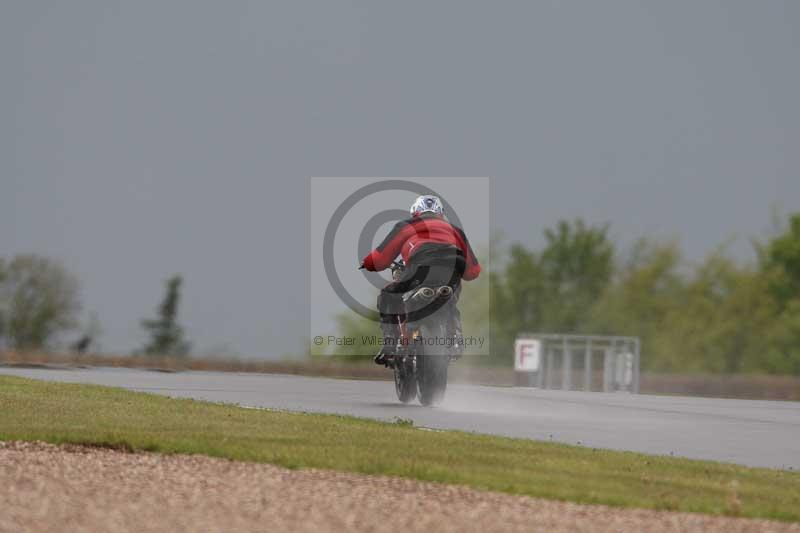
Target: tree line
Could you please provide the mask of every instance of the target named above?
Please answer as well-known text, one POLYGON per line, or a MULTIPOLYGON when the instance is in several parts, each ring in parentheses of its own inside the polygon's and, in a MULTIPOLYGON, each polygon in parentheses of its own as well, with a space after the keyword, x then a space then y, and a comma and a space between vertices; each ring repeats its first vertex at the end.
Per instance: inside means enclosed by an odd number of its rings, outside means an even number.
POLYGON ((545 245, 541 250, 530 250, 519 244, 511 246, 500 270, 491 273, 493 353, 509 354, 517 332, 555 332, 639 336, 643 344, 643 368, 656 371, 679 372, 800 374, 800 213, 791 216, 782 231, 767 242, 753 242, 757 259, 750 263, 734 261, 720 247, 695 264, 686 263, 676 242, 640 239, 627 254, 620 256, 608 236, 609 226, 590 226, 581 221, 563 221, 544 231, 545 245))
MULTIPOLYGON (((609 237, 609 225, 590 225, 581 220, 563 220, 544 230, 545 245, 536 250, 518 243, 478 255, 492 254, 492 270, 466 286, 460 303, 466 335, 489 337, 492 355, 478 360, 489 364, 510 365, 514 338, 521 332, 575 333, 638 336, 642 341, 642 364, 644 369, 667 372, 764 373, 800 375, 800 213, 796 213, 769 240, 753 243, 757 258, 750 262, 735 261, 720 247, 695 264, 685 261, 677 242, 642 239, 623 254, 609 237), (476 284, 489 285, 490 291, 469 289, 476 284)), ((75 352, 95 349, 100 327, 96 316, 80 321, 79 281, 57 260, 35 255, 21 255, 8 259, 0 258, 0 346, 20 351, 49 349, 69 343, 75 352)), ((140 321, 147 340, 137 353, 182 356, 191 352, 178 318, 182 277, 176 275, 166 280, 164 296, 153 318, 140 321)), ((377 324, 348 313, 338 315, 338 334, 355 337, 377 334, 377 324)), ((337 353, 362 358, 365 346, 338 348, 337 353)))
MULTIPOLYGON (((85 352, 97 348, 101 329, 96 315, 92 314, 85 321, 80 320, 81 305, 78 280, 57 260, 33 254, 22 254, 9 259, 0 258, 0 346, 19 351, 47 350, 66 344, 72 351, 85 352)), ((154 318, 142 320, 141 325, 149 339, 137 353, 152 355, 186 356, 190 350, 190 344, 185 340, 183 330, 177 320, 182 280, 181 276, 173 276, 165 282, 165 294, 154 318)))

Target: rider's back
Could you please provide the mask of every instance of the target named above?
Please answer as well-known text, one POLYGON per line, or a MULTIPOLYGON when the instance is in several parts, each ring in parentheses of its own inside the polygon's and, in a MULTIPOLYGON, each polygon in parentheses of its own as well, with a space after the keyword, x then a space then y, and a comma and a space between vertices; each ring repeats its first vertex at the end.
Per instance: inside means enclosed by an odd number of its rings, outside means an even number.
POLYGON ((463 231, 450 223, 442 217, 434 214, 425 213, 399 222, 394 227, 381 244, 364 259, 364 265, 369 270, 384 270, 400 254, 407 263, 413 262, 413 256, 424 244, 443 244, 455 246, 464 254, 466 269, 462 279, 469 280, 475 279, 480 274, 480 266, 463 231))

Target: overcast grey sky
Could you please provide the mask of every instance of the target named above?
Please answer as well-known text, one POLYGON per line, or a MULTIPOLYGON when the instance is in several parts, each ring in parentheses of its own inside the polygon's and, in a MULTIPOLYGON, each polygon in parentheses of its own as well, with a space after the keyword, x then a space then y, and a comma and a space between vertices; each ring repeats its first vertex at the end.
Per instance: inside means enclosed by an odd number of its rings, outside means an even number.
POLYGON ((767 231, 773 204, 787 212, 800 208, 800 1, 710 1, 630 2, 382 2, 58 1, 4 1, 0 7, 0 256, 31 251, 60 258, 82 279, 84 307, 100 314, 106 349, 128 351, 144 341, 137 320, 153 313, 168 274, 185 274, 184 323, 200 351, 224 344, 242 355, 268 357, 299 349, 305 316, 306 178, 312 176, 494 176, 494 224, 511 239, 538 245, 542 227, 566 216, 611 223, 614 237, 624 245, 644 234, 678 237, 690 258, 698 258, 730 236, 739 236, 731 249, 739 257, 748 258, 747 237, 767 231))

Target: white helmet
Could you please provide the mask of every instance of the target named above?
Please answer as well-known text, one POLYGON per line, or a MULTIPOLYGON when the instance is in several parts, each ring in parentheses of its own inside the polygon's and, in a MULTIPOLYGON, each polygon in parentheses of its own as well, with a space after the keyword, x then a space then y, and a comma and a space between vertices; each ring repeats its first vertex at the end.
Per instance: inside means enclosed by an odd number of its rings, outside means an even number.
POLYGON ((425 212, 430 212, 439 215, 443 215, 443 205, 439 197, 432 195, 422 195, 417 198, 410 208, 411 215, 418 215, 425 212))

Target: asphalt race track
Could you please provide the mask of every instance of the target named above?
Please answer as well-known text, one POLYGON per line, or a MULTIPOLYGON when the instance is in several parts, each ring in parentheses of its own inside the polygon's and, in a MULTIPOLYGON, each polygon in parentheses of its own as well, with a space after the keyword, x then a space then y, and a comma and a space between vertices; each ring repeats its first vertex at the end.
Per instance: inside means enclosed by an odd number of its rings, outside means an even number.
POLYGON ((444 404, 436 408, 400 404, 396 399, 392 382, 331 379, 278 375, 196 372, 169 373, 127 369, 77 369, 73 370, 0 368, 0 373, 46 380, 107 385, 160 394, 236 404, 243 406, 344 414, 385 420, 412 419, 416 427, 449 429, 561 442, 586 446, 732 462, 746 465, 799 470, 800 466, 800 403, 575 392, 450 384, 444 404))

